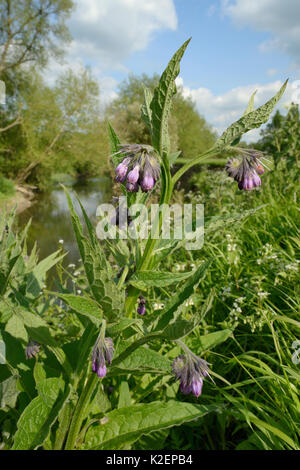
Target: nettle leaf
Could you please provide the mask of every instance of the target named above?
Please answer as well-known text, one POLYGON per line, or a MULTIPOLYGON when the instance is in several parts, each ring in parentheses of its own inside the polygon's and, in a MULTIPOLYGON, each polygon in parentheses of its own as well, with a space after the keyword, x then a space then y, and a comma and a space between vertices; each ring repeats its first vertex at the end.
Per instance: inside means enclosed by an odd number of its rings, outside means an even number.
MULTIPOLYGON (((171 372, 171 362, 165 357, 147 347, 139 347, 136 349, 122 361, 115 365, 114 366, 114 361, 109 372, 113 375, 117 375, 131 372, 132 373, 146 373, 165 374, 171 372)), ((119 346, 122 350, 125 349, 126 343, 124 342, 119 346)))
POLYGON ((129 283, 138 288, 143 290, 149 287, 164 287, 173 284, 177 283, 186 279, 191 276, 194 272, 178 273, 163 272, 151 271, 139 271, 130 278, 129 283))
POLYGON ((120 449, 126 444, 134 443, 140 436, 181 424, 201 418, 209 413, 218 411, 221 408, 214 405, 199 405, 171 400, 165 403, 159 402, 154 402, 146 404, 137 404, 116 410, 106 414, 106 422, 100 425, 92 426, 88 430, 83 448, 97 450, 97 449, 112 450, 120 449))
POLYGON ((64 294, 57 292, 56 296, 63 300, 70 308, 81 315, 88 317, 98 328, 102 319, 102 311, 99 306, 97 302, 89 298, 84 296, 80 296, 73 294, 64 294))
POLYGON ((287 79, 276 95, 263 105, 253 111, 244 114, 239 120, 235 122, 225 130, 221 137, 216 141, 214 148, 219 151, 225 147, 231 144, 245 133, 252 129, 260 127, 264 123, 268 120, 271 112, 276 104, 279 100, 283 94, 286 88, 288 80, 287 79))
POLYGON ((25 450, 34 449, 43 444, 43 443, 48 437, 51 427, 57 418, 59 411, 69 395, 69 390, 66 394, 62 391, 63 383, 61 379, 55 378, 50 378, 39 383, 38 389, 39 395, 32 400, 23 412, 17 424, 17 431, 15 435, 14 442, 12 450, 25 450))
MULTIPOLYGON (((79 250, 83 263, 88 281, 92 292, 95 299, 101 307, 106 317, 110 321, 114 321, 122 315, 124 309, 125 295, 124 290, 119 290, 112 278, 112 271, 106 256, 98 242, 96 243, 95 238, 87 239, 83 234, 83 229, 79 218, 74 209, 72 200, 68 191, 64 188, 67 198, 71 215, 72 222, 79 250)), ((91 231, 91 224, 89 228, 91 231)))
POLYGON ((199 283, 201 279, 205 276, 207 270, 212 260, 209 260, 204 262, 190 275, 188 279, 178 292, 173 295, 161 312, 156 321, 154 331, 160 331, 164 329, 174 319, 174 315, 179 307, 193 294, 195 289, 199 283))
POLYGON ((154 91, 154 95, 150 106, 152 113, 152 146, 160 153, 161 157, 163 154, 168 155, 169 151, 168 120, 171 108, 173 96, 176 94, 176 89, 175 80, 180 71, 180 62, 183 55, 190 40, 189 38, 174 55, 163 73, 157 86, 154 91))

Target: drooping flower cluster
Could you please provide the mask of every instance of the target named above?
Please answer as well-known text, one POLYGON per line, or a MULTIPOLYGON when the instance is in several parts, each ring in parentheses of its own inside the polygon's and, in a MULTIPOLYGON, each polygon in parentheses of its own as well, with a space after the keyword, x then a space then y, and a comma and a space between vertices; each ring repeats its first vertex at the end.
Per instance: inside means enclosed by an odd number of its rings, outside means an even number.
POLYGON ((25 351, 26 359, 30 359, 34 357, 39 353, 40 349, 40 344, 32 340, 29 340, 25 351))
POLYGON ((182 354, 175 358, 172 364, 172 370, 177 380, 180 380, 180 389, 182 393, 186 394, 193 393, 197 398, 202 394, 203 379, 209 375, 209 370, 208 363, 204 360, 196 356, 190 352, 186 355, 182 354))
POLYGON ((154 150, 151 146, 147 145, 131 144, 133 145, 121 145, 119 151, 113 155, 124 154, 125 158, 119 164, 116 169, 116 181, 123 183, 126 181, 126 189, 130 192, 137 192, 140 187, 143 192, 147 192, 153 189, 154 186, 160 175, 160 165, 155 155, 154 150))
POLYGON ((233 158, 228 161, 225 167, 228 175, 238 182, 238 186, 240 190, 251 190, 261 185, 261 179, 259 175, 262 175, 264 172, 264 166, 261 160, 263 157, 262 153, 256 150, 250 149, 240 149, 242 158, 241 160, 237 158, 233 158))
POLYGON ((102 338, 100 334, 94 346, 92 353, 92 371, 96 373, 100 379, 101 378, 105 377, 107 373, 107 369, 106 364, 111 365, 112 360, 114 352, 114 347, 112 339, 110 337, 102 338))
POLYGON ((141 295, 140 294, 138 301, 139 304, 137 309, 137 313, 141 315, 145 315, 146 311, 146 305, 145 307, 146 301, 146 299, 141 295))

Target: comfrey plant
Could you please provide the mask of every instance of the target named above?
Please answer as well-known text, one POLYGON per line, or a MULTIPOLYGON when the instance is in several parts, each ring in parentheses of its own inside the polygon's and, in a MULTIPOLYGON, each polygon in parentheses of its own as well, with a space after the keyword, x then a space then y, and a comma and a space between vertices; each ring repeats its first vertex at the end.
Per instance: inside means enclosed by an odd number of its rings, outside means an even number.
MULTIPOLYGON (((75 341, 65 344, 57 338, 42 316, 43 310, 35 300, 40 293, 42 265, 27 276, 21 287, 14 285, 6 295, 6 290, 11 282, 11 273, 20 253, 3 232, 6 254, 1 275, 4 282, 1 291, 10 313, 9 328, 1 335, 7 345, 7 377, 16 377, 24 394, 22 402, 24 407, 18 421, 12 449, 129 449, 141 436, 203 417, 209 413, 221 410, 222 404, 203 405, 201 395, 204 381, 214 375, 213 366, 194 354, 182 340, 196 329, 213 302, 214 292, 207 293, 205 302, 190 302, 196 289, 205 275, 212 260, 199 263, 189 272, 164 272, 160 266, 163 259, 178 248, 185 246, 185 240, 165 239, 161 236, 165 208, 170 202, 175 184, 183 174, 193 166, 214 155, 236 150, 238 157, 228 162, 227 172, 238 184, 240 188, 248 190, 260 185, 260 176, 263 172, 263 157, 256 152, 238 149, 237 145, 243 133, 266 122, 273 108, 284 92, 286 83, 270 101, 254 111, 252 95, 245 114, 228 128, 209 150, 189 161, 172 174, 171 168, 180 153, 170 154, 168 119, 176 89, 175 80, 180 70, 179 64, 188 44, 189 39, 175 54, 163 73, 153 94, 145 87, 141 117, 149 125, 152 141, 151 146, 134 143, 122 144, 109 124, 111 156, 117 178, 129 209, 135 203, 146 205, 155 190, 161 209, 157 212, 149 238, 145 240, 122 239, 119 212, 113 221, 119 235, 116 240, 98 240, 94 228, 79 201, 86 227, 85 233, 67 190, 72 222, 88 284, 79 296, 62 287, 61 292, 52 294, 63 302, 70 315, 76 316, 80 331, 75 341), (155 289, 164 292, 169 285, 173 289, 160 311, 152 308, 149 293, 155 289), (20 341, 25 346, 19 358, 20 341)), ((198 354, 225 340, 232 334, 232 330, 221 330, 199 338, 198 354)), ((48 262, 57 263, 57 253, 48 262)), ((213 395, 214 384, 206 382, 213 395)), ((136 221, 126 216, 131 225, 136 221)))

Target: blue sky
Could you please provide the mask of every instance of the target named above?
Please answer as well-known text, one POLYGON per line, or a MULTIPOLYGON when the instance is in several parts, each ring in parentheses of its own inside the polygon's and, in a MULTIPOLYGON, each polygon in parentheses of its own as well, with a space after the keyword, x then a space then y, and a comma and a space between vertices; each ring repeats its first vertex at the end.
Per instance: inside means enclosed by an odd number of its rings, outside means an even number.
MULTIPOLYGON (((65 67, 79 68, 88 64, 99 81, 104 105, 116 96, 119 82, 127 77, 129 73, 140 74, 161 73, 174 52, 188 37, 193 36, 182 62, 179 85, 186 96, 191 96, 199 110, 219 133, 231 123, 240 117, 252 92, 257 89, 256 104, 260 105, 274 94, 286 78, 290 77, 290 84, 280 105, 281 109, 300 95, 297 91, 300 85, 300 50, 298 46, 300 35, 300 0, 77 0, 77 7, 68 22, 73 38, 63 66, 56 63, 51 64, 51 78, 54 79, 65 67)), ((257 130, 248 135, 248 140, 253 140, 259 135, 257 130)))

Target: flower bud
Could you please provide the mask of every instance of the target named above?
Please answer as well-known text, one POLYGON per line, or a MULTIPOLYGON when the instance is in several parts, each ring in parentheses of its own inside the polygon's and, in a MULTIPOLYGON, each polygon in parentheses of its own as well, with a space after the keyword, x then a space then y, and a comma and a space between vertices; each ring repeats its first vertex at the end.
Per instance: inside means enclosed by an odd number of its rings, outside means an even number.
POLYGON ((127 157, 117 166, 115 171, 116 177, 116 181, 123 183, 125 181, 126 175, 128 168, 128 166, 130 162, 130 158, 127 157))
POLYGON ((136 184, 139 178, 139 165, 137 165, 130 171, 129 172, 127 176, 127 182, 129 183, 136 184))
POLYGON ((147 192, 153 189, 154 185, 155 185, 155 181, 152 175, 147 172, 145 172, 142 179, 141 184, 141 188, 143 192, 147 192))

